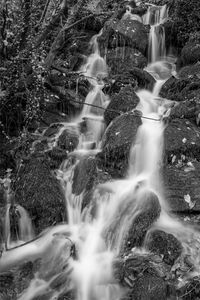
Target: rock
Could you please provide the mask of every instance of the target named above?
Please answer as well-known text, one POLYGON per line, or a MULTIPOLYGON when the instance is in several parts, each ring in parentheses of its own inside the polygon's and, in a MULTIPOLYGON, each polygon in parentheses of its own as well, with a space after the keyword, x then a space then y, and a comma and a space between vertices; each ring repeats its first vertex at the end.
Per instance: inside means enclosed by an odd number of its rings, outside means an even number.
POLYGON ((157 255, 148 254, 142 253, 140 250, 131 252, 123 259, 115 261, 113 265, 114 276, 119 283, 123 286, 129 289, 126 295, 121 299, 126 300, 131 300, 136 299, 141 300, 149 300, 168 299, 167 296, 167 283, 164 279, 169 275, 169 268, 162 261, 157 255))
POLYGON ((160 94, 161 97, 177 101, 181 101, 193 99, 194 97, 198 97, 200 86, 199 78, 195 75, 193 78, 179 79, 176 78, 172 76, 165 82, 161 89, 160 94))
POLYGON ((126 72, 128 70, 134 68, 132 67, 137 67, 143 69, 147 64, 147 60, 139 51, 134 49, 130 47, 117 47, 114 49, 107 49, 106 57, 106 61, 108 66, 110 69, 110 73, 113 74, 117 74, 126 72))
POLYGON ((179 78, 182 79, 194 78, 195 79, 196 75, 199 79, 200 77, 200 62, 195 63, 197 64, 186 66, 184 67, 179 70, 178 75, 179 78))
POLYGON ((174 212, 187 212, 191 213, 200 211, 200 162, 195 162, 184 163, 180 163, 176 165, 168 165, 164 167, 163 172, 163 178, 165 185, 165 198, 169 205, 170 210, 174 212))
POLYGON ((173 265, 176 259, 181 255, 182 251, 182 247, 180 242, 172 235, 160 230, 154 230, 156 231, 152 231, 148 234, 146 242, 145 242, 147 249, 154 253, 162 256, 163 260, 166 264, 173 265))
POLYGON ((199 276, 195 276, 195 277, 190 278, 184 285, 179 288, 177 292, 177 296, 181 298, 179 299, 186 300, 194 300, 192 299, 199 300, 200 298, 200 278, 199 276))
POLYGON ((28 212, 31 218, 37 233, 56 223, 60 222, 66 219, 65 206, 65 199, 64 194, 61 190, 60 186, 56 178, 52 174, 48 163, 45 159, 32 157, 26 162, 24 164, 16 178, 15 184, 16 198, 16 202, 24 207, 28 212))
POLYGON ((78 134, 74 132, 69 130, 70 129, 65 129, 60 136, 59 136, 57 145, 62 149, 67 150, 65 151, 70 152, 72 151, 78 146, 79 140, 78 134))
POLYGON ((156 81, 155 80, 147 71, 139 69, 140 68, 135 67, 130 70, 130 73, 133 77, 137 83, 137 87, 140 89, 144 89, 153 90, 153 88, 155 84, 156 81))
POLYGON ((141 118, 133 114, 135 113, 126 113, 116 118, 111 122, 104 135, 102 141, 102 152, 97 154, 97 158, 99 158, 99 162, 101 166, 106 169, 111 176, 115 177, 122 177, 126 174, 128 165, 129 154, 131 146, 136 136, 137 130, 141 123, 141 118))
POLYGON ((197 115, 200 110, 200 101, 197 101, 197 99, 193 99, 195 100, 185 101, 179 102, 179 103, 171 108, 169 119, 171 120, 172 119, 181 118, 188 119, 195 124, 197 115))
POLYGON ((101 36, 99 36, 98 41, 100 45, 101 49, 102 47, 113 48, 127 46, 134 48, 138 50, 143 54, 145 54, 147 48, 148 42, 148 35, 146 27, 140 22, 133 20, 126 19, 124 20, 112 20, 105 23, 101 36))
POLYGON ((98 162, 96 158, 91 156, 83 158, 79 161, 74 170, 72 189, 72 193, 77 196, 81 195, 82 193, 82 209, 90 204, 91 198, 92 200, 93 193, 97 185, 108 181, 112 179, 111 178, 104 170, 98 168, 98 162))
POLYGON ((72 189, 72 193, 76 195, 80 195, 84 190, 88 190, 91 189, 92 186, 94 181, 94 178, 97 174, 97 167, 95 158, 91 157, 86 157, 79 161, 74 170, 73 180, 72 189))
POLYGON ((198 33, 196 33, 196 35, 190 37, 189 41, 186 44, 183 48, 181 52, 181 58, 184 66, 187 65, 192 64, 196 64, 194 63, 200 62, 200 32, 198 33))
POLYGON ((163 278, 160 278, 154 275, 146 273, 144 273, 135 283, 132 295, 132 300, 157 300, 159 299, 166 300, 168 299, 167 294, 167 286, 163 278))
POLYGON ((200 160, 200 129, 188 120, 184 119, 173 119, 168 125, 165 129, 164 134, 164 154, 165 158, 169 163, 175 155, 177 159, 180 159, 182 154, 183 155, 189 158, 194 158, 198 160, 200 160))
POLYGON ((120 90, 119 94, 114 94, 111 96, 111 100, 105 111, 104 115, 104 119, 107 126, 108 126, 111 121, 115 118, 119 116, 119 113, 115 112, 114 110, 121 112, 127 112, 132 110, 136 107, 139 102, 139 98, 136 94, 133 88, 129 85, 124 87, 120 90), (114 111, 109 111, 109 110, 113 110, 114 111))
POLYGON ((130 250, 135 247, 142 247, 145 237, 147 232, 153 224, 158 218, 160 214, 161 209, 158 197, 153 192, 146 190, 145 190, 141 192, 139 202, 139 207, 137 208, 139 212, 135 217, 133 220, 127 235, 124 246, 124 251, 122 252, 128 252, 126 251, 130 250))

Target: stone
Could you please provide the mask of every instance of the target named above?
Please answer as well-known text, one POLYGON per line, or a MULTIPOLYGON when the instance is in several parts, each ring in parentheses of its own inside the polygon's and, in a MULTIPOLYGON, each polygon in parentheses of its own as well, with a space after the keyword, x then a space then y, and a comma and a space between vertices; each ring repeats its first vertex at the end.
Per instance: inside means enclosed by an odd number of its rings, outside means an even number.
POLYGON ((165 129, 164 134, 164 157, 166 161, 170 162, 175 155, 177 159, 181 159, 181 155, 183 155, 190 159, 193 158, 200 160, 200 132, 199 128, 188 120, 184 119, 173 119, 168 125, 165 129))
POLYGON ((138 128, 141 124, 141 118, 135 115, 131 112, 125 113, 118 117, 113 120, 108 127, 102 139, 102 151, 95 156, 99 159, 100 166, 108 172, 113 178, 120 177, 124 177, 127 171, 128 165, 129 154, 131 146, 135 139, 138 128))
POLYGON ((66 219, 65 204, 65 199, 64 194, 56 178, 52 175, 48 161, 42 157, 40 158, 32 156, 29 160, 25 162, 19 173, 16 177, 15 184, 15 191, 16 202, 26 209, 29 214, 34 226, 36 233, 40 233, 41 231, 54 224, 62 221, 66 219))
POLYGON ((146 235, 148 231, 153 224, 158 218, 160 214, 161 210, 160 204, 157 195, 150 191, 146 190, 145 190, 141 192, 140 199, 139 207, 137 208, 139 212, 133 219, 132 223, 127 234, 124 245, 124 249, 123 252, 128 252, 126 251, 130 250, 135 247, 142 247, 146 235))
POLYGON ((165 263, 170 265, 172 266, 177 258, 181 255, 182 251, 182 247, 180 242, 172 235, 160 230, 153 230, 155 231, 150 231, 145 242, 146 247, 152 252, 154 253, 162 256, 165 263))
POLYGON ((154 90, 153 89, 153 88, 156 82, 155 80, 147 71, 139 69, 140 68, 135 67, 130 70, 130 73, 133 77, 137 83, 137 87, 140 89, 154 90))
POLYGON ((123 73, 128 70, 134 68, 132 67, 137 67, 143 69, 147 64, 147 60, 142 53, 137 50, 127 46, 125 47, 117 47, 114 49, 107 49, 106 56, 106 62, 110 70, 111 75, 112 74, 116 74, 123 73))
POLYGON ((101 48, 106 48, 104 47, 110 48, 114 48, 122 46, 128 46, 134 48, 138 50, 143 54, 147 53, 146 52, 147 47, 148 43, 148 31, 145 26, 141 22, 134 20, 124 19, 117 21, 119 20, 114 19, 109 21, 105 23, 101 36, 99 36, 98 41, 100 45, 101 48))
POLYGON ((58 139, 57 145, 62 149, 66 150, 68 152, 72 152, 78 146, 79 140, 78 134, 74 132, 69 130, 70 129, 65 129, 61 134, 58 139))
POLYGON ((184 47, 182 49, 181 54, 181 58, 184 66, 187 65, 192 64, 196 64, 194 63, 200 62, 200 33, 199 31, 198 36, 191 37, 184 47))
POLYGON ((136 107, 139 102, 139 98, 136 94, 132 86, 128 85, 124 87, 123 87, 118 94, 113 94, 111 97, 110 103, 108 105, 105 111, 104 115, 104 119, 107 126, 109 125, 112 120, 118 116, 119 116, 119 113, 117 112, 126 112, 131 111, 136 107))
MULTIPOLYGON (((170 113, 169 118, 170 120, 173 119, 179 118, 188 119, 192 122, 195 123, 196 121, 197 115, 200 110, 200 102, 196 99, 193 100, 180 102, 172 107, 170 113)), ((199 99, 200 100, 200 96, 199 99)))
POLYGON ((172 165, 168 165, 163 168, 163 179, 165 186, 165 198, 169 206, 169 209, 174 212, 179 212, 181 213, 186 212, 190 214, 194 212, 200 212, 200 162, 194 161, 187 163, 180 163, 172 165))
POLYGON ((159 95, 164 98, 177 101, 182 101, 194 99, 194 97, 198 97, 200 88, 200 83, 199 79, 196 75, 192 78, 178 79, 172 76, 166 81, 162 87, 159 95))
POLYGON ((181 79, 195 78, 197 76, 199 79, 200 77, 200 62, 196 62, 198 63, 192 65, 188 65, 180 69, 178 73, 178 77, 181 79))
POLYGON ((167 294, 167 286, 163 278, 160 278, 156 276, 145 272, 135 283, 132 295, 132 300, 157 300, 159 299, 166 300, 168 299, 167 294))

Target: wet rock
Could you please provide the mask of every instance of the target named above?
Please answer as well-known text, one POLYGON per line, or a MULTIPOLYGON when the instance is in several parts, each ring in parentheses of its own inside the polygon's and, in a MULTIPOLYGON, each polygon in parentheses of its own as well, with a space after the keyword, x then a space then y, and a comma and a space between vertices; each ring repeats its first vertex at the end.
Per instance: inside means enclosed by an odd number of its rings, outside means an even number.
POLYGON ((133 88, 129 85, 124 87, 120 90, 119 94, 114 94, 111 96, 111 100, 109 104, 106 109, 105 113, 104 114, 104 118, 106 125, 110 125, 108 124, 115 118, 119 116, 119 113, 117 112, 127 112, 132 110, 136 107, 139 102, 139 98, 136 94, 133 88), (109 111, 112 110, 114 111, 109 111))
POLYGON ((67 129, 62 132, 62 133, 59 137, 57 145, 62 149, 67 150, 65 151, 70 152, 72 151, 78 146, 79 140, 78 134, 67 129))
POLYGON ((182 287, 178 289, 177 294, 178 297, 183 300, 194 300, 192 299, 199 300, 200 298, 200 278, 199 276, 195 276, 195 277, 189 279, 182 287))
POLYGON ((199 79, 200 77, 200 62, 195 63, 197 64, 186 66, 180 69, 178 73, 178 77, 181 79, 195 78, 197 76, 199 79))
POLYGON ((15 184, 16 202, 23 206, 28 212, 31 218, 37 233, 56 223, 63 221, 65 218, 65 199, 64 195, 56 178, 52 174, 48 162, 43 158, 37 158, 33 157, 24 163, 24 164, 16 178, 15 184))
POLYGON ((192 36, 183 48, 181 52, 181 58, 184 66, 185 65, 194 64, 200 61, 200 31, 197 35, 197 32, 196 35, 192 36))
POLYGON ((80 195, 85 189, 88 190, 92 187, 94 180, 94 178, 97 174, 97 167, 95 158, 91 157, 86 157, 88 158, 84 158, 81 160, 79 162, 76 166, 74 170, 73 182, 72 189, 72 193, 76 195, 80 195))
POLYGON ((162 87, 160 92, 160 96, 164 98, 171 99, 169 100, 182 101, 187 100, 194 99, 194 97, 198 97, 199 92, 200 88, 200 84, 198 76, 195 75, 194 77, 190 78, 182 79, 178 79, 174 77, 173 76, 166 81, 162 87))
POLYGON ((163 263, 160 257, 156 255, 142 253, 136 250, 137 251, 130 252, 124 259, 114 262, 113 268, 115 277, 117 281, 121 283, 121 285, 129 288, 128 293, 121 299, 126 300, 139 299, 147 300, 151 299, 154 300, 163 299, 167 299, 167 283, 165 279, 169 274, 169 270, 168 266, 163 263))
POLYGON ((163 172, 163 178, 165 185, 165 198, 167 201, 171 210, 175 212, 186 212, 190 213, 195 212, 200 212, 200 162, 195 162, 183 163, 179 163, 172 165, 168 165, 164 167, 163 172))
POLYGON ((137 82, 130 73, 131 72, 123 72, 125 73, 114 75, 112 75, 109 82, 108 81, 104 87, 104 91, 106 95, 107 94, 111 95, 115 93, 119 93, 121 89, 127 85, 131 85, 134 89, 138 89, 137 88, 138 83, 137 82))
POLYGON ((153 90, 153 88, 155 84, 155 80, 147 71, 139 69, 140 68, 135 67, 130 70, 130 73, 133 77, 137 83, 137 87, 140 89, 144 89, 153 90))
POLYGON ((110 73, 113 74, 117 74, 122 73, 134 67, 137 67, 143 69, 147 64, 147 60, 139 51, 134 49, 130 47, 117 47, 114 49, 108 49, 106 55, 106 60, 107 64, 110 69, 110 73))
POLYGON ((196 122, 197 117, 198 113, 200 110, 200 102, 195 99, 193 100, 180 102, 171 108, 169 119, 171 120, 172 119, 181 118, 188 119, 194 123, 196 122))
POLYGON ((136 282, 134 286, 132 297, 132 300, 157 300, 159 299, 166 300, 168 299, 167 294, 167 286, 163 278, 160 278, 154 275, 146 273, 144 273, 136 282))
POLYGON ((97 158, 99 158, 99 162, 101 166, 106 169, 111 176, 115 177, 122 177, 126 174, 128 165, 129 154, 131 146, 136 136, 137 130, 141 123, 141 118, 133 114, 135 113, 126 113, 114 119, 110 124, 105 133, 103 137, 102 144, 102 152, 97 154, 97 158))
POLYGON ((145 242, 147 249, 154 253, 162 256, 163 260, 166 264, 173 265, 176 259, 181 255, 182 249, 181 243, 171 234, 169 234, 163 231, 158 230, 154 230, 156 231, 153 231, 148 234, 146 242, 145 242))
POLYGON ((128 46, 134 48, 138 50, 143 54, 145 54, 147 48, 148 42, 148 35, 146 27, 141 23, 137 21, 125 19, 126 20, 119 20, 121 21, 113 20, 109 21, 105 23, 102 34, 98 39, 98 41, 101 47, 115 48, 117 47, 124 46, 128 46))
POLYGON ((49 167, 52 169, 58 169, 62 162, 68 158, 68 154, 67 151, 62 149, 58 147, 55 147, 48 151, 46 151, 46 153, 49 163, 49 167))
POLYGON ((139 213, 137 214, 133 220, 127 235, 124 246, 124 251, 126 252, 131 249, 135 247, 140 247, 142 246, 147 232, 160 215, 161 209, 158 197, 153 192, 144 190, 140 196, 140 201, 138 209, 139 213))
POLYGON ((85 206, 89 205, 93 195, 93 193, 97 185, 108 181, 111 180, 111 176, 106 172, 98 167, 98 160, 94 157, 90 156, 84 158, 79 161, 74 170, 72 189, 72 193, 77 196, 81 195, 82 197, 82 210, 85 206))
POLYGON ((185 155, 189 158, 194 158, 198 160, 200 160, 200 129, 188 120, 184 119, 174 119, 169 123, 164 132, 164 154, 165 158, 167 161, 171 161, 172 157, 176 156, 177 160, 181 158, 181 155, 185 155))

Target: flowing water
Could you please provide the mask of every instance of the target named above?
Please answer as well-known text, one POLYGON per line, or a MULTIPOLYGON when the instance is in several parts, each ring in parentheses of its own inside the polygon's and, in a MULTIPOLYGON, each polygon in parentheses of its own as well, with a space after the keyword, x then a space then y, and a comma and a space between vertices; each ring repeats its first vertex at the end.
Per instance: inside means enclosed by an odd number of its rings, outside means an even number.
POLYGON ((162 24, 167 20, 168 14, 168 10, 166 5, 162 6, 158 6, 150 5, 147 12, 143 19, 144 24, 148 24, 151 25, 149 37, 149 41, 148 54, 149 62, 155 62, 166 56, 165 37, 165 32, 164 28, 162 24))
MULTIPOLYGON (((114 258, 121 254, 126 234, 134 220, 146 205, 147 194, 152 193, 158 196, 161 208, 161 216, 151 229, 159 228, 172 233, 183 243, 185 251, 194 257, 197 252, 191 253, 188 237, 196 234, 191 228, 187 228, 187 235, 183 236, 184 229, 181 223, 169 216, 167 204, 164 199, 160 173, 162 164, 163 133, 165 126, 162 120, 169 113, 171 101, 159 98, 159 92, 163 83, 171 74, 171 64, 162 62, 147 67, 157 80, 153 92, 145 90, 136 91, 140 101, 137 108, 147 119, 143 119, 131 148, 128 174, 125 179, 106 183, 98 186, 89 205, 82 211, 83 194, 77 196, 72 193, 73 174, 75 166, 71 157, 63 163, 57 173, 57 177, 60 181, 66 196, 66 207, 68 215, 68 224, 53 227, 31 242, 4 253, 0 263, 0 273, 26 260, 33 260, 39 257, 44 257, 41 267, 27 289, 18 299, 23 300, 30 300, 37 296, 48 292, 48 299, 57 299, 60 294, 75 289, 77 300, 113 300, 120 299, 123 292, 122 288, 115 281, 112 268, 114 258), (57 281, 62 282, 57 289, 53 289, 57 281), (164 71, 160 72, 162 66, 164 71)), ((92 53, 80 71, 87 77, 91 85, 91 89, 86 98, 87 103, 106 108, 108 100, 102 91, 104 84, 104 79, 107 75, 107 65, 99 53, 97 39, 99 35, 95 35, 91 42, 92 53)), ((91 150, 87 143, 94 141, 97 147, 92 154, 96 153, 103 130, 103 111, 93 106, 85 106, 78 118, 69 124, 65 124, 65 128, 78 128, 78 123, 84 118, 87 123, 87 130, 92 134, 85 134, 81 136, 78 148, 75 152, 78 161, 78 152, 91 150)), ((163 31, 157 28, 167 16, 167 7, 150 7, 145 19, 145 23, 152 24, 153 28, 150 33, 151 62, 156 63, 159 58, 165 56, 164 37, 163 31)), ((30 239, 31 229, 25 231, 21 230, 20 237, 25 241, 30 239)), ((27 220, 27 216, 22 207, 17 206, 20 216, 24 216, 23 220, 27 220)), ((9 237, 9 225, 6 233, 9 237)), ((22 226, 22 219, 19 223, 22 226)))

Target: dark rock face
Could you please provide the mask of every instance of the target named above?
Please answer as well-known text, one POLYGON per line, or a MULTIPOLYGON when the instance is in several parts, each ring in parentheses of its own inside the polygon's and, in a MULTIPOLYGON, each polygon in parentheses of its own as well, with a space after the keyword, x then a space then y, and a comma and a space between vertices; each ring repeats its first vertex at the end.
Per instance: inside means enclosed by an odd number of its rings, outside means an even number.
POLYGON ((135 286, 134 285, 133 295, 132 299, 137 300, 156 300, 158 299, 167 300, 167 289, 165 281, 163 279, 151 274, 143 274, 143 276, 137 280, 135 286))
POLYGON ((185 101, 179 102, 178 104, 173 107, 172 108, 170 114, 169 119, 177 119, 181 118, 188 119, 194 123, 196 122, 197 115, 200 109, 200 105, 198 100, 197 99, 193 99, 195 100, 185 101))
POLYGON ((199 34, 199 38, 195 39, 196 38, 190 38, 190 39, 183 48, 181 52, 181 58, 184 66, 187 65, 194 64, 200 61, 200 32, 199 34))
POLYGON ((144 89, 153 90, 154 84, 155 84, 155 80, 149 73, 144 70, 142 70, 138 68, 135 67, 130 70, 130 73, 133 77, 137 83, 137 87, 140 89, 144 89))
POLYGON ((160 92, 160 96, 164 98, 171 99, 169 100, 181 101, 193 99, 194 97, 198 97, 200 86, 199 78, 196 75, 194 78, 178 79, 174 77, 169 78, 162 87, 160 92))
POLYGON ((138 50, 143 54, 145 54, 147 48, 148 40, 148 36, 146 28, 143 24, 137 21, 125 19, 126 20, 119 20, 121 21, 114 20, 106 22, 104 26, 102 35, 98 38, 98 42, 101 44, 99 45, 110 48, 115 48, 121 46, 128 46, 134 48, 138 50))
POLYGON ((140 125, 141 125, 141 121, 140 117, 134 115, 134 113, 126 113, 114 119, 107 129, 103 137, 102 144, 102 152, 97 155, 100 160, 100 164, 114 177, 123 177, 126 173, 128 165, 128 160, 129 156, 130 148, 136 136, 137 130, 140 125))
POLYGON ((88 158, 83 158, 76 166, 74 172, 73 180, 72 191, 75 195, 80 195, 85 189, 88 190, 93 187, 92 186, 94 181, 95 176, 97 175, 97 171, 96 160, 92 157, 86 157, 88 158))
POLYGON ((191 212, 200 211, 200 162, 193 162, 191 166, 191 163, 183 164, 179 166, 173 165, 169 165, 164 168, 163 173, 163 177, 165 185, 165 197, 170 206, 170 209, 175 212, 191 212))
POLYGON ((130 47, 117 47, 114 49, 108 49, 106 55, 106 60, 108 66, 109 66, 111 74, 116 74, 123 73, 128 70, 134 68, 132 67, 144 68, 147 64, 147 60, 143 55, 142 53, 137 50, 130 47))
MULTIPOLYGON (((73 182, 72 189, 72 193, 76 195, 77 196, 83 193, 82 205, 82 209, 90 204, 90 202, 92 199, 93 193, 97 185, 111 180, 111 178, 108 173, 98 167, 98 160, 94 157, 90 156, 84 158, 79 161, 74 170, 73 182)), ((94 205, 95 207, 95 202, 94 205)))
POLYGON ((190 65, 184 67, 179 70, 178 75, 180 79, 192 78, 196 78, 194 77, 197 76, 200 78, 200 64, 198 61, 196 64, 190 65))
POLYGON ((161 255, 163 256, 163 260, 166 264, 173 265, 176 259, 181 255, 182 249, 181 243, 171 234, 165 233, 164 231, 156 230, 154 231, 149 233, 147 238, 146 245, 149 250, 156 254, 161 255))
POLYGON ((144 190, 140 196, 140 201, 139 206, 138 208, 139 212, 135 217, 132 222, 131 226, 128 232, 124 247, 125 252, 132 249, 134 247, 140 247, 142 246, 147 232, 153 224, 158 218, 160 214, 161 209, 158 198, 154 193, 147 190, 148 191, 144 190))
POLYGON ((58 147, 67 151, 67 152, 71 152, 77 147, 79 142, 79 138, 77 134, 73 132, 71 132, 67 129, 62 132, 63 133, 59 136, 58 143, 58 147))
POLYGON ((116 261, 114 264, 114 275, 117 280, 124 286, 129 288, 128 293, 121 299, 126 300, 131 300, 136 299, 141 300, 149 300, 168 299, 167 283, 165 279, 169 272, 168 268, 157 255, 150 254, 146 254, 130 252, 128 256, 124 259, 116 261))
POLYGON ((188 120, 184 119, 174 119, 169 123, 164 132, 164 153, 165 157, 169 162, 175 154, 178 159, 182 154, 184 155, 191 158, 195 158, 200 161, 200 132, 198 127, 193 124, 188 120))
POLYGON ((133 88, 129 85, 130 86, 126 86, 120 90, 119 94, 114 94, 111 96, 111 100, 105 111, 104 115, 104 119, 107 126, 109 125, 112 120, 118 116, 119 116, 119 113, 115 112, 114 110, 121 112, 127 112, 132 110, 136 107, 139 102, 139 99, 135 92, 133 88), (109 111, 112 110, 114 111, 109 111))
POLYGON ((63 221, 65 218, 65 199, 58 182, 54 176, 51 173, 48 163, 44 159, 36 158, 32 157, 28 162, 26 162, 16 179, 15 186, 16 202, 23 206, 28 212, 32 220, 35 227, 37 233, 41 232, 44 229, 56 223, 63 221))

